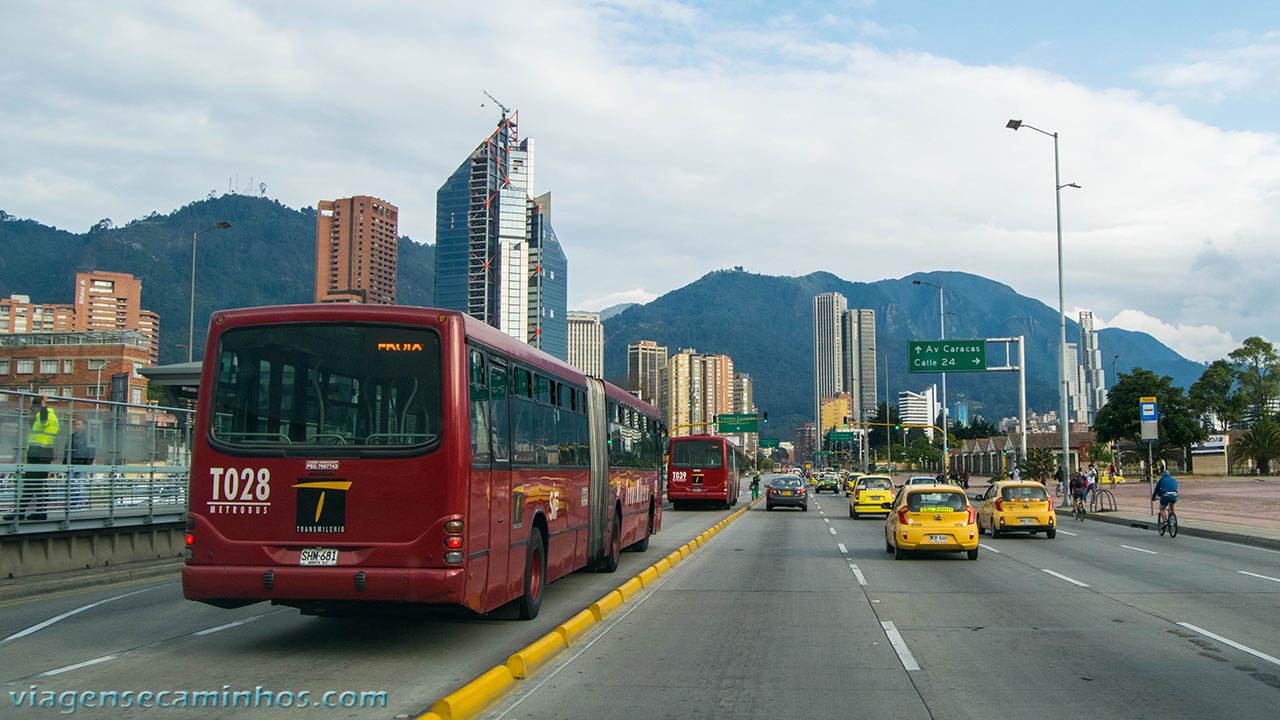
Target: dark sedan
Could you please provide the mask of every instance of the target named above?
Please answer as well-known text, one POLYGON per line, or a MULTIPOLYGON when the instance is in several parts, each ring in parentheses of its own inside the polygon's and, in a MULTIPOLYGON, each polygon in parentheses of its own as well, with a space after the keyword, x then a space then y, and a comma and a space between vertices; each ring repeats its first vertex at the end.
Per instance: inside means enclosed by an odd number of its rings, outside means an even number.
POLYGON ((768 489, 766 500, 766 509, 771 511, 776 507, 798 507, 804 511, 808 510, 808 496, 807 491, 801 478, 793 476, 782 476, 774 479, 768 489))

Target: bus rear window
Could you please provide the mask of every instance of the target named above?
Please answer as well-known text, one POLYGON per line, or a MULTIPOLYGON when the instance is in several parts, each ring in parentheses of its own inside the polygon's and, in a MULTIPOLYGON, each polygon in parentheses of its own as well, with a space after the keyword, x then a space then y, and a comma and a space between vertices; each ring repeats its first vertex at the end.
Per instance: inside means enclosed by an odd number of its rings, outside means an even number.
POLYGON ((419 449, 435 443, 441 431, 441 352, 439 335, 432 329, 369 325, 291 324, 237 328, 220 336, 211 407, 211 433, 214 440, 232 446, 262 448, 302 445, 419 449))
POLYGON ((671 466, 679 468, 720 468, 723 464, 723 444, 713 441, 683 441, 671 443, 671 466))

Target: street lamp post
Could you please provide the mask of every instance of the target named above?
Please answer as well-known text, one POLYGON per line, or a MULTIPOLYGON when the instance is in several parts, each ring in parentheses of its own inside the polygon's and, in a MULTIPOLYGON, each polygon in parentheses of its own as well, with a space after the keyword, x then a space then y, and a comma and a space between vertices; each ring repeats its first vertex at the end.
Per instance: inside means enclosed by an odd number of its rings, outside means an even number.
MULTIPOLYGON (((1005 127, 1015 131, 1023 126, 1053 138, 1054 144, 1056 221, 1057 237, 1057 255, 1059 296, 1060 344, 1058 363, 1060 401, 1059 406, 1061 430, 1063 483, 1068 482, 1070 471, 1069 438, 1070 425, 1068 415, 1066 352, 1066 323, 1063 272, 1063 254, 1061 208, 1061 189, 1065 187, 1080 188, 1076 183, 1061 184, 1060 179, 1060 170, 1057 132, 1048 132, 1024 123, 1020 120, 1010 119, 1005 127)), ((1063 492, 1063 508, 1069 504, 1068 493, 1063 492)))
MULTIPOLYGON (((946 374, 944 371, 941 375, 942 397, 942 409, 943 471, 944 476, 949 475, 949 465, 948 422, 949 412, 947 400, 947 393, 946 374)), ((936 288, 939 293, 940 321, 940 340, 945 340, 945 310, 943 285, 916 279, 912 283, 916 285, 925 285, 936 288)))
POLYGON ((191 271, 190 276, 190 301, 188 354, 187 362, 193 362, 194 321, 195 289, 197 239, 199 234, 220 229, 227 229, 231 227, 230 223, 222 220, 209 227, 192 233, 191 271))

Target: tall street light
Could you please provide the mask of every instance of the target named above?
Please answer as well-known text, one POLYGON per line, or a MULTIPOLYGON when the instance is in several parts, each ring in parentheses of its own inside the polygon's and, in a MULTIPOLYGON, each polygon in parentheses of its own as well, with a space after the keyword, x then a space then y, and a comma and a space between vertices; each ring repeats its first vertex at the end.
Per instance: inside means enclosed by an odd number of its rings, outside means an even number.
MULTIPOLYGON (((947 400, 946 372, 943 372, 941 380, 942 390, 942 414, 943 466, 942 472, 944 476, 949 474, 948 418, 949 414, 947 400)), ((939 293, 940 321, 940 340, 945 340, 945 310, 943 285, 920 280, 913 280, 913 284, 918 286, 923 285, 929 286, 937 289, 939 293)))
POLYGON ((199 234, 215 230, 231 228, 230 222, 220 221, 207 228, 192 233, 191 271, 190 278, 190 302, 189 325, 188 357, 187 362, 193 362, 194 318, 197 240, 199 234))
MULTIPOLYGON (((1063 276, 1063 254, 1061 208, 1061 189, 1065 187, 1080 188, 1076 183, 1061 184, 1060 177, 1058 142, 1058 135, 1056 131, 1051 133, 1014 119, 1010 119, 1005 127, 1015 131, 1024 127, 1053 138, 1054 144, 1056 215, 1059 299, 1060 343, 1058 363, 1060 404, 1059 405, 1060 423, 1062 430, 1061 444, 1063 479, 1065 485, 1069 477, 1070 467, 1069 431, 1067 381, 1069 374, 1066 368, 1066 323, 1063 276)), ((1069 504, 1068 493, 1064 492, 1064 507, 1069 504)))

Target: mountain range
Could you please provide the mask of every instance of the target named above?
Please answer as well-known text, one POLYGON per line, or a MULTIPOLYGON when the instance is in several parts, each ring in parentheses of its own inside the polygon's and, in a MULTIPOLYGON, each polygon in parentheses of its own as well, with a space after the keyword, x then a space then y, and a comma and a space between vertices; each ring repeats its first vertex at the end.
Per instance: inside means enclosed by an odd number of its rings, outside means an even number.
MULTIPOLYGON (((1028 407, 1041 413, 1057 408, 1058 315, 1054 309, 993 280, 962 272, 928 272, 868 283, 850 282, 824 271, 796 277, 758 275, 736 269, 716 271, 647 303, 615 306, 604 310, 606 377, 625 384, 627 344, 644 338, 675 351, 684 348, 732 356, 736 370, 753 376, 756 405, 770 413, 774 434, 787 437, 791 428, 811 418, 813 377, 812 298, 819 293, 838 291, 847 297, 849 307, 876 310, 879 351, 889 351, 889 391, 922 390, 939 376, 906 373, 907 340, 937 338, 937 292, 911 283, 917 279, 945 286, 948 338, 1026 337, 1028 407)), ((312 302, 315 278, 315 208, 292 209, 268 198, 229 194, 193 202, 164 216, 157 212, 121 225, 105 218, 83 233, 75 233, 0 213, 0 297, 23 293, 37 303, 71 303, 76 271, 99 270, 130 273, 143 281, 142 307, 161 314, 161 363, 185 361, 191 277, 192 232, 199 232, 196 265, 196 355, 201 351, 205 321, 215 309, 262 305, 312 302), (206 230, 218 222, 229 222, 227 230, 206 230)), ((1110 383, 1112 358, 1119 373, 1139 366, 1173 378, 1176 385, 1189 388, 1205 367, 1185 359, 1147 334, 1110 328, 1099 331, 1099 346, 1110 383)), ((968 400, 970 411, 992 420, 1017 413, 1017 380, 1012 373, 949 373, 948 400, 968 400)), ((403 236, 398 245, 398 303, 429 306, 434 302, 434 247, 403 236)), ((1068 342, 1079 342, 1079 326, 1068 322, 1068 342)), ((883 364, 878 382, 883 398, 883 364)))

